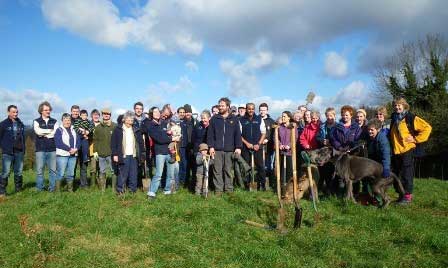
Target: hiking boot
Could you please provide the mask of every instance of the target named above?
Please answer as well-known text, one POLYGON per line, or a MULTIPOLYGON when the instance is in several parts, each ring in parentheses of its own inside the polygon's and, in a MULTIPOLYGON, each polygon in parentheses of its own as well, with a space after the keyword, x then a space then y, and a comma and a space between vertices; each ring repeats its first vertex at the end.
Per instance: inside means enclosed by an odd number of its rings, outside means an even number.
POLYGON ((15 181, 15 192, 17 193, 22 191, 23 181, 23 177, 21 176, 17 176, 17 177, 15 181))

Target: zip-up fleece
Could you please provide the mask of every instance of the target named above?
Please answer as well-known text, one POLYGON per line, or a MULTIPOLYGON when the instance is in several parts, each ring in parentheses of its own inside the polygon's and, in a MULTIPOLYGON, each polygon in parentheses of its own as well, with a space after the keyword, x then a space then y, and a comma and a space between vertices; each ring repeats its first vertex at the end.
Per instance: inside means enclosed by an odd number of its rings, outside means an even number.
POLYGON ((213 148, 217 151, 233 152, 236 148, 241 149, 242 145, 241 133, 238 118, 230 113, 226 119, 221 114, 217 114, 212 117, 207 134, 207 143, 209 148, 213 148))

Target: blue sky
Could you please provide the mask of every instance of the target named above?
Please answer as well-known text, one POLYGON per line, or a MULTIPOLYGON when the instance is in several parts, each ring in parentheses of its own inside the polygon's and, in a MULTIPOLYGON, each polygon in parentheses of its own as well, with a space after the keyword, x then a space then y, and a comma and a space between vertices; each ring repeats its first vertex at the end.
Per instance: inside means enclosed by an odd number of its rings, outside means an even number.
POLYGON ((285 110, 292 110, 302 103, 310 89, 318 95, 313 107, 321 111, 327 106, 377 104, 371 93, 374 89, 372 71, 374 66, 387 58, 404 41, 416 39, 433 32, 446 34, 445 20, 448 7, 445 1, 395 1, 391 4, 387 1, 341 1, 336 8, 327 1, 308 3, 286 0, 276 2, 203 0, 178 1, 100 0, 26 0, 16 1, 0 0, 0 103, 2 108, 14 102, 19 105, 20 116, 28 121, 37 116, 37 104, 44 100, 53 101, 56 113, 66 112, 73 103, 88 109, 110 106, 116 114, 130 108, 135 101, 142 101, 146 107, 171 103, 175 108, 189 102, 198 111, 215 104, 219 97, 229 96, 235 104, 267 101, 273 113, 285 110))

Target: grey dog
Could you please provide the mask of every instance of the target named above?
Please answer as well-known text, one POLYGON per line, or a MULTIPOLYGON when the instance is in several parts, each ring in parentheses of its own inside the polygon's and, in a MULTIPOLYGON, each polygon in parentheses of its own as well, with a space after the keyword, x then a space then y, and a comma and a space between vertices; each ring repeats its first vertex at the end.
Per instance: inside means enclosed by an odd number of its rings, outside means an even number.
POLYGON ((363 179, 367 179, 371 182, 373 194, 381 196, 383 202, 381 207, 386 207, 390 204, 390 199, 386 192, 389 186, 393 184, 400 195, 404 195, 404 189, 398 177, 393 172, 389 178, 383 178, 382 175, 383 168, 381 164, 373 160, 363 157, 355 156, 351 155, 347 152, 341 152, 329 147, 324 147, 310 152, 310 156, 311 162, 321 166, 328 162, 332 162, 335 166, 335 174, 343 179, 346 183, 346 198, 349 200, 355 201, 352 189, 352 183, 363 179))

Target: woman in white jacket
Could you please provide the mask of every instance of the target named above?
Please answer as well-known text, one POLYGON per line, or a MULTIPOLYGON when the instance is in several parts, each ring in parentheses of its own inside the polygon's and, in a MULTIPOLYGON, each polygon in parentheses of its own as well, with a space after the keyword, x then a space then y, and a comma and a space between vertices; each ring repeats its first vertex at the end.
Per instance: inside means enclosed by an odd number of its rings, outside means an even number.
POLYGON ((65 177, 67 181, 67 187, 68 191, 73 192, 73 186, 74 172, 76 165, 78 150, 80 146, 80 138, 74 129, 71 123, 71 118, 69 114, 65 113, 62 116, 62 126, 57 129, 55 134, 56 156, 56 167, 57 171, 56 190, 57 192, 60 188, 61 184, 61 180, 65 177))

